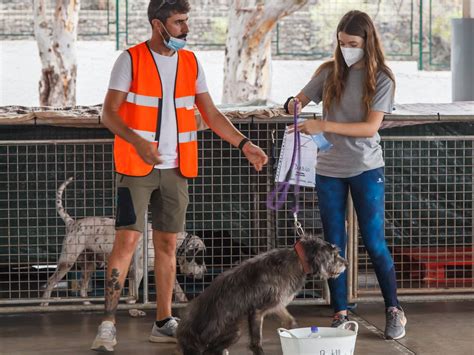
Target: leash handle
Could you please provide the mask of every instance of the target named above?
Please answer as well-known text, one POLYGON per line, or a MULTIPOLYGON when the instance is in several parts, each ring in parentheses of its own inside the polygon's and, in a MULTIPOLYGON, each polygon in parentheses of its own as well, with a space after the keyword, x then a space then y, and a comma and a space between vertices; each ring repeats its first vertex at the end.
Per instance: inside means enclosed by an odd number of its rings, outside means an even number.
POLYGON ((267 206, 269 209, 276 210, 280 209, 283 205, 285 201, 287 198, 289 191, 291 185, 286 181, 282 182, 278 182, 276 188, 268 195, 267 202, 267 206), (277 195, 281 194, 280 197, 277 195))
POLYGON ((295 177, 294 194, 295 198, 294 205, 291 211, 296 215, 299 211, 299 186, 300 176, 296 168, 301 167, 301 152, 300 133, 297 129, 298 119, 298 101, 294 99, 294 115, 293 119, 294 123, 294 146, 292 159, 292 163, 290 167, 290 172, 295 166, 295 177))
MULTIPOLYGON (((294 146, 292 161, 292 167, 293 169, 295 159, 296 161, 296 166, 301 168, 301 150, 300 133, 297 129, 298 117, 298 103, 295 99, 294 112, 294 125, 295 129, 294 146)), ((294 193, 295 199, 293 208, 294 226, 297 234, 301 239, 305 234, 304 230, 301 224, 298 220, 297 215, 299 211, 299 191, 300 183, 299 185, 300 176, 296 170, 295 172, 295 178, 296 180, 294 189, 294 193)))
MULTIPOLYGON (((287 199, 289 193, 291 174, 295 166, 297 167, 301 165, 300 133, 297 129, 298 117, 298 101, 294 99, 294 112, 293 116, 294 132, 294 142, 291 162, 283 182, 277 182, 275 189, 268 195, 267 202, 267 208, 274 210, 279 210, 287 199)), ((295 183, 294 188, 295 202, 292 211, 295 215, 299 210, 298 196, 299 198, 299 183, 300 177, 297 171, 295 171, 295 183)))

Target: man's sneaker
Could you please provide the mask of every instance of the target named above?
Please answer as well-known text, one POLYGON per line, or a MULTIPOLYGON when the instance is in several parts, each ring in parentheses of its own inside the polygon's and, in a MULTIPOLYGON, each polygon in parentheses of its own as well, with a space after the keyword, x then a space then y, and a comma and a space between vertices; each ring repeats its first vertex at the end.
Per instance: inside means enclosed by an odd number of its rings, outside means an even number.
POLYGON ((116 329, 114 323, 110 321, 103 321, 99 327, 97 335, 90 349, 101 352, 114 352, 114 347, 117 343, 116 338, 116 329))
POLYGON ((385 339, 392 339, 394 340, 403 338, 405 335, 405 326, 407 322, 407 319, 402 308, 400 307, 389 307, 386 312, 386 316, 385 339))
POLYGON ((176 333, 179 319, 175 317, 171 317, 170 320, 161 327, 159 327, 154 323, 151 334, 149 338, 149 342, 162 343, 177 343, 176 337, 176 333))
POLYGON ((336 313, 332 321, 331 326, 332 328, 336 328, 345 323, 349 321, 349 319, 347 315, 339 314, 341 313, 336 313))

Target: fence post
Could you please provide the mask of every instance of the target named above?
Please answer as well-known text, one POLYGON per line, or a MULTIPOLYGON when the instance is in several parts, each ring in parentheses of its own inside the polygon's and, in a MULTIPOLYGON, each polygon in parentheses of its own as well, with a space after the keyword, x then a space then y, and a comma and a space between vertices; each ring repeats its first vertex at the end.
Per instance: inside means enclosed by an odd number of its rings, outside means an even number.
MULTIPOLYGON (((145 225, 144 230, 142 235, 143 249, 143 300, 143 304, 147 304, 149 301, 149 296, 148 273, 148 240, 150 237, 148 234, 148 209, 145 215, 145 225)), ((138 301, 139 291, 137 297, 137 303, 138 301)), ((138 291, 140 286, 138 285, 138 291)))
POLYGON ((423 0, 420 0, 419 11, 419 38, 418 42, 419 46, 419 55, 418 66, 418 70, 423 70, 423 0))
POLYGON ((119 50, 119 38, 120 34, 119 17, 119 12, 120 0, 116 0, 116 29, 115 33, 116 39, 116 50, 119 50))
POLYGON ((346 257, 347 261, 348 259, 349 264, 347 268, 347 280, 348 298, 349 302, 353 302, 357 301, 358 281, 357 273, 358 265, 358 250, 357 246, 358 242, 358 238, 357 221, 354 206, 350 192, 349 192, 347 201, 346 234, 347 232, 346 257))

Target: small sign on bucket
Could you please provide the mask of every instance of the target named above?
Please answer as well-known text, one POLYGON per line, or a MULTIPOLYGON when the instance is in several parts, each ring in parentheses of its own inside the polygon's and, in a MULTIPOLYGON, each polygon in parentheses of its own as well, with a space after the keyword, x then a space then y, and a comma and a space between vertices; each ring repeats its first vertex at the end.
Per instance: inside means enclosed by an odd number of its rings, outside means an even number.
POLYGON ((283 355, 354 355, 355 346, 358 329, 358 324, 353 321, 348 321, 337 328, 321 327, 314 327, 298 328, 289 330, 282 328, 278 328, 278 332, 282 347, 283 355))

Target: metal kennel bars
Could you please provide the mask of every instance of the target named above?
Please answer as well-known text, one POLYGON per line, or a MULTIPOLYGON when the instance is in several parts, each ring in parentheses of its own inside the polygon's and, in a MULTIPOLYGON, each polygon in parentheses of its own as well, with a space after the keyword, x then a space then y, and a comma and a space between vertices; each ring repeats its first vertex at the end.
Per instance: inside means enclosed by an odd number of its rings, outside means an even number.
MULTIPOLYGON (((0 147, 0 311, 18 310, 18 305, 29 305, 25 309, 38 310, 45 283, 55 269, 65 233, 64 223, 56 213, 55 196, 58 186, 71 175, 75 180, 66 188, 62 200, 67 212, 76 219, 92 216, 113 217, 115 207, 112 144, 109 133, 103 129, 90 130, 39 126, 4 128, 0 147), (5 140, 5 136, 20 137, 25 140, 5 140)), ((382 141, 386 162, 386 235, 396 263, 400 294, 435 294, 472 292, 473 176, 474 135, 456 136, 414 136, 384 135, 382 141)), ((270 157, 269 166, 260 173, 253 171, 238 149, 233 148, 209 131, 200 132, 200 173, 197 179, 190 181, 190 203, 187 216, 186 231, 200 237, 207 247, 203 260, 208 268, 203 277, 198 279, 178 271, 177 279, 188 300, 195 297, 222 271, 271 248, 291 247, 295 240, 291 201, 276 213, 266 208, 266 199, 274 184, 274 176, 281 140, 287 121, 282 119, 266 120, 233 120, 237 127, 265 150, 270 157)), ((103 301, 105 271, 103 258, 86 252, 53 291, 49 307, 67 303, 75 309, 101 308, 102 302, 92 306, 83 306, 79 293, 82 268, 87 261, 95 264, 95 271, 87 286, 88 294, 86 301, 103 301)), ((349 256, 351 260, 348 283, 352 301, 380 294, 369 260, 359 240, 354 212, 351 208, 348 212, 349 256)), ((322 234, 316 194, 312 188, 303 188, 300 195, 300 210, 298 217, 307 233, 322 234)), ((329 299, 325 284, 317 280, 309 280, 294 302, 327 304, 329 299)), ((137 306, 151 305, 155 296, 153 275, 150 271, 141 288, 137 306)), ((128 282, 124 291, 124 298, 128 297, 128 282)))
MULTIPOLYGON (((383 144, 385 158, 386 190, 385 196, 386 216, 386 237, 394 257, 400 291, 406 294, 423 293, 437 293, 470 292, 474 291, 472 236, 473 238, 473 168, 474 136, 450 136, 402 137, 384 137, 383 144)), ((357 271, 354 273, 357 295, 361 296, 380 293, 375 281, 375 274, 370 271, 370 262, 360 242, 360 238, 356 238, 358 253, 357 271)))

